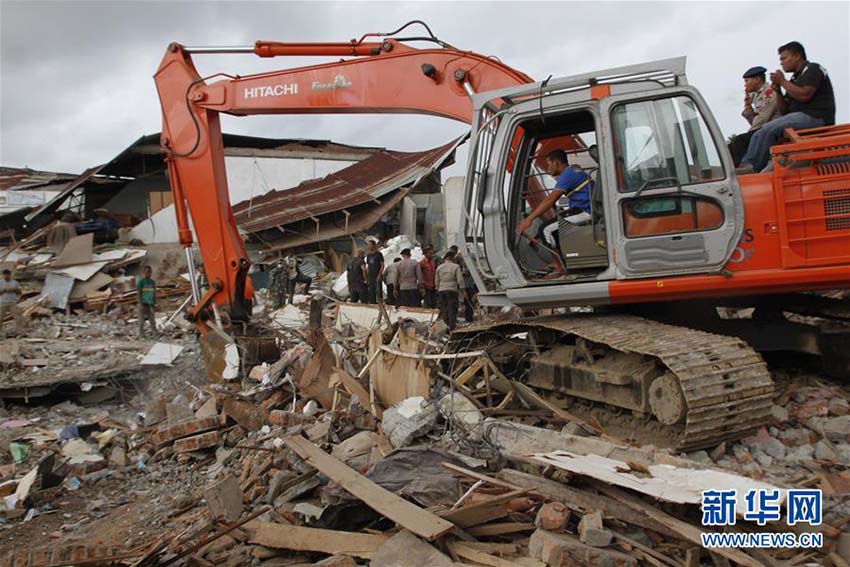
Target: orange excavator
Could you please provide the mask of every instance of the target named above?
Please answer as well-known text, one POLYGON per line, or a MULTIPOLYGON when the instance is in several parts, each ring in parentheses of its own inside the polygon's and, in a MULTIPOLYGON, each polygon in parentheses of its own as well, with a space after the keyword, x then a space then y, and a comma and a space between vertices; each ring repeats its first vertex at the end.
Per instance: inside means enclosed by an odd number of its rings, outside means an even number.
POLYGON ((229 203, 219 114, 422 113, 471 124, 465 198, 458 240, 484 306, 516 306, 528 311, 529 317, 462 327, 451 336, 453 348, 485 348, 501 369, 557 404, 604 424, 607 432, 688 451, 742 436, 768 421, 774 384, 758 350, 791 350, 821 357, 830 374, 850 375, 850 304, 839 294, 816 293, 850 286, 850 125, 786 132, 787 142, 773 148, 773 171, 737 178, 718 126, 699 92, 687 84, 684 58, 670 59, 538 82, 491 57, 457 49, 437 39, 422 22, 412 22, 395 31, 337 43, 258 43, 244 47, 188 47, 172 42, 155 76, 163 114, 162 147, 166 155, 180 238, 193 271, 190 211, 210 288, 202 297, 196 287, 190 315, 205 336, 215 334, 210 312, 214 306, 227 326, 250 320, 249 260, 229 203), (517 234, 516 227, 552 188, 543 171, 543 159, 553 147, 563 149, 587 171, 593 182, 590 220, 582 226, 559 220, 555 210, 534 222, 557 223, 555 244, 517 234), (319 56, 346 58, 329 63, 246 76, 220 74, 200 77, 191 56, 205 53, 252 53, 260 57, 319 56), (399 37, 412 24, 424 25, 425 36, 399 37), (434 44, 426 49, 409 44, 424 41, 434 44))

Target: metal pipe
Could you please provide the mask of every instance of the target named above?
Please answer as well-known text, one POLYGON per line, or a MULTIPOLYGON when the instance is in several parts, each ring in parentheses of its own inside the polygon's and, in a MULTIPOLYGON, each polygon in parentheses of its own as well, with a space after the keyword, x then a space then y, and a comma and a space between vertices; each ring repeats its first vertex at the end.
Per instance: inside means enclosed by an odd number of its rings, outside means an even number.
POLYGON ((186 247, 185 250, 191 285, 193 305, 198 305, 200 297, 199 287, 198 285, 195 267, 193 257, 193 252, 191 247, 186 247))
POLYGON ((471 99, 473 95, 477 94, 473 87, 472 86, 469 81, 465 80, 461 83, 464 90, 471 99))
POLYGON ((183 51, 187 53, 215 54, 238 53, 254 53, 254 45, 249 46, 184 46, 183 51))

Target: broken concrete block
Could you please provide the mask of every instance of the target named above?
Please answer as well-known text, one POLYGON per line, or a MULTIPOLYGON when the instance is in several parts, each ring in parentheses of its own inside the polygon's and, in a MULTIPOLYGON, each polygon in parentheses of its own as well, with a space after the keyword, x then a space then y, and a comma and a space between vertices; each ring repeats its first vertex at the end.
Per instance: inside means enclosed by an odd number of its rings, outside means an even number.
POLYGON ((198 419, 209 417, 216 416, 218 415, 217 404, 215 397, 210 397, 195 412, 194 417, 198 419))
POLYGON ((255 431, 261 428, 267 421, 268 415, 261 407, 251 403, 229 398, 223 402, 223 413, 230 417, 237 423, 245 429, 249 431, 255 431))
POLYGON ((836 397, 829 400, 828 405, 828 410, 830 415, 837 416, 841 416, 850 415, 850 403, 847 399, 841 398, 836 397))
POLYGON ((541 529, 537 529, 532 535, 529 542, 529 556, 542 561, 550 567, 638 567, 639 563, 635 558, 617 551, 589 546, 584 544, 574 536, 566 534, 559 534, 541 529))
POLYGON ((207 503, 211 519, 223 519, 228 522, 233 522, 239 519, 242 511, 243 499, 243 494, 238 479, 231 475, 229 475, 220 481, 208 487, 204 491, 204 497, 207 503))
POLYGON ((809 444, 816 440, 810 429, 800 428, 780 431, 778 437, 786 446, 795 447, 809 444))
POLYGON ((362 431, 334 446, 331 455, 356 469, 360 467, 353 464, 357 460, 361 465, 367 461, 373 446, 376 442, 377 435, 373 432, 369 431, 362 431))
POLYGON ((844 416, 829 418, 813 417, 807 421, 807 426, 811 429, 826 436, 827 439, 833 442, 850 442, 850 414, 844 416))
POLYGON ((320 518, 324 510, 324 508, 308 502, 299 502, 292 507, 292 512, 297 515, 303 517, 305 523, 309 524, 314 522, 320 518))
POLYGON ((778 423, 783 423, 789 420, 789 413, 787 409, 781 406, 774 404, 771 408, 771 414, 774 420, 778 423))
POLYGON ((166 405, 166 416, 168 424, 171 425, 194 418, 194 414, 191 409, 188 398, 179 393, 171 402, 166 405))
POLYGON ((564 530, 570 518, 570 511, 562 502, 550 502, 543 504, 537 514, 535 521, 535 526, 549 531, 560 532, 564 530))
POLYGON ((814 447, 811 445, 802 445, 789 450, 787 454, 787 461, 793 463, 803 463, 812 459, 814 455, 814 447))
POLYGON ((579 522, 578 529, 581 542, 593 547, 607 547, 611 542, 613 538, 613 534, 603 526, 602 512, 597 510, 593 512, 585 514, 579 522))
POLYGON ((174 450, 178 453, 184 453, 217 446, 222 443, 221 434, 217 431, 212 431, 177 440, 174 444, 174 450))
POLYGON ((407 567, 413 565, 426 565, 430 567, 452 567, 453 563, 450 558, 429 544, 423 541, 407 530, 402 530, 386 542, 372 557, 369 567, 407 567))
POLYGON ((459 392, 456 392, 446 395, 441 398, 438 404, 439 411, 442 416, 455 424, 468 429, 478 424, 484 420, 484 416, 472 402, 459 392))
POLYGON ((264 500, 268 503, 273 503, 275 499, 280 493, 284 484, 292 480, 298 475, 294 471, 286 470, 278 470, 273 476, 269 484, 269 487, 264 500))
POLYGON ((743 440, 742 443, 752 450, 756 447, 772 458, 781 459, 785 457, 786 451, 785 445, 778 439, 770 435, 766 428, 761 428, 756 435, 743 440))
POLYGON ((836 462, 836 463, 841 461, 840 457, 833 447, 833 445, 824 440, 820 440, 815 445, 814 455, 817 460, 836 462))
POLYGON ((435 425, 438 413, 435 405, 428 402, 422 397, 410 397, 386 410, 383 414, 382 428, 394 447, 399 448, 409 445, 414 439, 429 432, 435 425))
POLYGON ((145 425, 149 426, 157 424, 165 420, 167 415, 166 408, 167 403, 165 399, 160 397, 147 403, 145 407, 145 425))
POLYGON ((122 447, 117 445, 112 447, 109 458, 110 463, 119 466, 125 466, 128 464, 128 460, 125 449, 122 447))

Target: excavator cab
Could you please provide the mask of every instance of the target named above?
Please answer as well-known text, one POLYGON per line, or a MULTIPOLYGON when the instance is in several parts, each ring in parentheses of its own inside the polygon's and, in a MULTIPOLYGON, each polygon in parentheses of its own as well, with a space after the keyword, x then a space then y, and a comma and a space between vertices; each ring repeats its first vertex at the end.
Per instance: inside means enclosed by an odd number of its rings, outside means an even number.
MULTIPOLYGON (((465 233, 477 269, 482 302, 533 306, 608 303, 607 283, 612 281, 720 272, 733 253, 743 231, 743 205, 731 160, 724 148, 723 137, 699 91, 687 85, 682 57, 598 72, 475 95, 472 100, 476 110, 470 152, 465 233), (584 168, 594 181, 591 222, 580 226, 559 220, 559 245, 553 248, 516 234, 516 226, 555 184, 539 163, 552 142, 569 136, 581 142, 577 148, 565 148, 572 162, 584 168)), ((540 222, 554 222, 555 210, 540 222)))

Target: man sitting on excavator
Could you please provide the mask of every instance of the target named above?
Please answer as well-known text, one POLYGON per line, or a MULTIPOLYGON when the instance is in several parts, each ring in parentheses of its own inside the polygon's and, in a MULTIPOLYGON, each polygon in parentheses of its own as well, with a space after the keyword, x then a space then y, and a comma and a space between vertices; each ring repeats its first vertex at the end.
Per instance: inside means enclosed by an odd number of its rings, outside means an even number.
POLYGON ((547 172, 556 179, 555 187, 543 201, 526 217, 517 226, 517 233, 522 234, 528 229, 534 220, 557 204, 558 210, 558 218, 542 227, 537 235, 541 238, 552 247, 558 248, 558 227, 561 219, 567 222, 577 225, 583 225, 591 221, 591 198, 592 182, 587 173, 578 166, 569 166, 566 151, 559 149, 551 151, 546 157, 547 165, 547 172))

